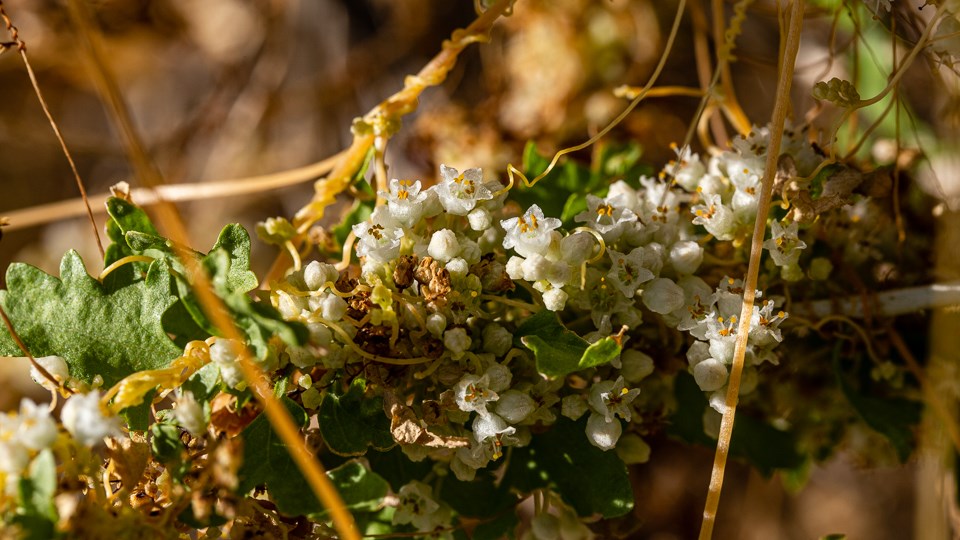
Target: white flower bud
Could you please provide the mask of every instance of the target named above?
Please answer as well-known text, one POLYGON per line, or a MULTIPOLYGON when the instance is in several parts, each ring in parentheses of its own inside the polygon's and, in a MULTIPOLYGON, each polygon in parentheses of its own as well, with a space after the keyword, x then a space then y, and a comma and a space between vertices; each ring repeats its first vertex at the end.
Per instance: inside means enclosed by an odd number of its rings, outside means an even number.
POLYGON ((336 283, 339 277, 339 273, 334 265, 317 261, 311 261, 304 269, 303 275, 305 284, 309 290, 314 291, 319 290, 325 283, 329 282, 336 283))
POLYGON ((615 447, 622 433, 622 427, 619 420, 615 419, 608 422, 603 415, 593 412, 587 420, 586 433, 587 437, 590 443, 604 451, 609 450, 615 447))
POLYGON ((728 374, 726 366, 718 360, 712 357, 697 364, 693 369, 693 375, 699 387, 704 391, 713 391, 723 387, 727 380, 728 374))
POLYGON ((482 346, 484 351, 492 354, 496 357, 502 357, 509 351, 513 343, 513 334, 500 325, 495 323, 491 323, 484 327, 482 334, 482 346))
POLYGON ((524 279, 523 263, 526 262, 524 258, 517 256, 511 256, 508 260, 505 269, 509 277, 514 280, 520 280, 524 279))
POLYGON ((508 390, 500 394, 499 400, 496 403, 495 412, 510 424, 516 424, 522 421, 536 409, 536 402, 528 395, 516 390, 508 390))
POLYGON ((426 327, 429 332, 436 337, 440 337, 446 328, 447 321, 445 316, 439 313, 431 313, 426 320, 426 327))
POLYGON ((590 234, 583 232, 578 232, 567 236, 562 239, 560 245, 563 260, 573 265, 579 265, 584 261, 590 258, 594 255, 594 248, 597 244, 597 239, 590 234))
POLYGON ((61 413, 61 421, 65 428, 77 441, 86 446, 92 447, 100 443, 107 436, 119 436, 121 432, 119 418, 105 415, 100 405, 100 392, 91 392, 87 394, 73 394, 66 401, 61 413))
POLYGON ((428 254, 433 258, 441 262, 445 262, 456 256, 460 250, 460 246, 455 233, 448 229, 442 229, 433 234, 428 246, 428 254))
POLYGON ((196 400, 192 392, 184 392, 182 396, 177 400, 174 410, 174 416, 180 426, 187 430, 190 434, 196 437, 202 437, 206 430, 207 423, 202 405, 196 400))
POLYGON ((471 345, 471 339, 464 328, 459 327, 444 332, 443 337, 443 341, 446 348, 453 353, 454 357, 457 358, 469 349, 471 345))
POLYGON ((709 344, 703 341, 696 341, 691 345, 686 354, 687 359, 690 367, 694 367, 699 363, 711 357, 709 350, 709 344))
POLYGON ((564 396, 561 401, 561 414, 566 417, 572 420, 578 420, 589 408, 586 400, 582 395, 576 394, 564 396))
POLYGON ((735 351, 736 342, 735 339, 725 338, 727 339, 711 339, 709 342, 709 350, 712 357, 726 364, 732 363, 735 351))
POLYGON ((681 241, 676 243, 670 248, 669 257, 670 263, 679 274, 689 275, 694 273, 699 267, 703 259, 704 250, 697 242, 691 241, 681 241))
POLYGON ((649 375, 654 371, 654 363, 652 358, 648 355, 636 349, 627 349, 621 355, 621 373, 625 380, 632 383, 638 382, 649 375))
POLYGON ((523 279, 532 282, 537 281, 542 279, 546 279, 552 265, 546 258, 538 254, 534 253, 522 263, 523 279))
POLYGON ((305 369, 316 365, 319 360, 319 358, 308 349, 304 347, 287 347, 287 353, 292 364, 301 369, 305 369))
POLYGON ((553 288, 543 293, 543 299, 546 309, 553 311, 560 311, 564 309, 567 300, 569 296, 563 289, 553 288))
POLYGON ((457 257, 450 260, 446 263, 445 268, 449 273, 452 278, 461 278, 467 275, 469 271, 468 263, 462 258, 457 257))
POLYGON ((494 222, 489 211, 484 208, 476 208, 467 215, 469 224, 472 230, 477 231, 481 231, 490 228, 494 222))
POLYGON ((652 311, 661 314, 667 314, 685 305, 684 290, 671 280, 666 278, 657 278, 645 285, 643 289, 642 299, 645 306, 652 311))
POLYGON ((341 320, 347 311, 348 305, 344 299, 334 294, 328 294, 324 299, 321 306, 321 315, 325 320, 333 322, 341 320))
MULTIPOLYGON (((68 365, 64 359, 58 356, 35 357, 36 362, 49 374, 61 384, 66 383, 70 378, 68 365)), ((55 391, 57 387, 45 377, 36 368, 31 365, 30 371, 30 375, 33 380, 44 388, 50 391, 55 391)))
POLYGON ((616 451, 619 457, 628 465, 633 464, 646 463, 650 459, 651 448, 640 436, 633 433, 628 433, 619 440, 616 446, 616 451))
POLYGON ((492 363, 487 369, 483 375, 489 379, 489 388, 495 392, 500 392, 509 388, 512 380, 512 373, 509 368, 497 363, 492 363))
POLYGON ((482 254, 481 249, 478 243, 466 237, 461 237, 459 240, 460 248, 459 257, 465 260, 469 264, 474 264, 479 262, 482 254))
POLYGON ((321 323, 308 323, 307 327, 310 333, 310 341, 315 345, 323 347, 324 346, 329 345, 332 340, 332 332, 327 326, 321 323))
POLYGON ((283 318, 289 320, 299 317, 302 311, 307 307, 307 303, 305 299, 300 297, 295 297, 282 291, 278 291, 278 295, 279 299, 278 304, 278 310, 283 318))

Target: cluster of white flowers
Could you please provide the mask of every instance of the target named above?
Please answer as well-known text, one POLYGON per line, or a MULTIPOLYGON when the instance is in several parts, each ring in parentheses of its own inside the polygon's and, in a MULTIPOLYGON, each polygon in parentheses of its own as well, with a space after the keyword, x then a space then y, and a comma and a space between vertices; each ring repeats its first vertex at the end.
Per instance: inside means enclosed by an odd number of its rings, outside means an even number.
POLYGON ((4 482, 2 487, 7 497, 16 495, 19 480, 26 470, 30 462, 39 451, 51 447, 59 434, 56 422, 51 418, 49 409, 25 398, 20 403, 19 411, 15 413, 0 414, 0 478, 4 482))

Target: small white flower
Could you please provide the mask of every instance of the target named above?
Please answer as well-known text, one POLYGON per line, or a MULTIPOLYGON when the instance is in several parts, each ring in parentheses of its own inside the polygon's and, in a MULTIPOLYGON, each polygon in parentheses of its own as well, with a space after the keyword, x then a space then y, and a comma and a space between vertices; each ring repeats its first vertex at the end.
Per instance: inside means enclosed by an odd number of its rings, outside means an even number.
POLYGON ((611 269, 607 275, 607 280, 612 284, 627 298, 632 298, 642 283, 654 279, 654 273, 643 266, 645 250, 642 246, 634 249, 627 255, 611 249, 606 250, 611 260, 611 269))
POLYGON ((808 246, 798 238, 798 222, 793 222, 785 227, 778 221, 773 221, 771 227, 772 237, 764 242, 763 247, 769 250, 770 254, 776 265, 780 267, 797 265, 802 250, 808 246))
POLYGON ((669 162, 663 172, 667 175, 672 175, 677 184, 678 184, 686 190, 691 192, 696 191, 699 181, 706 173, 706 169, 700 159, 698 154, 692 152, 688 145, 684 145, 682 148, 672 145, 673 150, 677 155, 677 160, 669 162))
POLYGON ((499 398, 498 394, 490 388, 489 377, 485 375, 481 377, 471 374, 467 374, 454 386, 454 394, 457 405, 460 410, 466 412, 472 412, 487 413, 487 403, 495 401, 499 398))
POLYGON ((192 435, 196 437, 202 437, 206 430, 206 420, 203 407, 195 398, 192 392, 188 392, 183 393, 175 403, 174 416, 180 426, 187 430, 192 435))
POLYGON ((750 333, 749 338, 750 343, 759 347, 770 347, 782 341, 781 331, 778 326, 787 318, 787 314, 783 311, 774 312, 775 304, 774 300, 769 300, 762 308, 754 307, 751 319, 750 333))
POLYGON ((102 442, 105 437, 119 436, 122 432, 119 418, 105 414, 100 404, 100 393, 95 391, 85 394, 73 394, 66 401, 61 413, 61 422, 66 429, 77 441, 86 446, 92 447, 102 442))
POLYGON ((469 264, 463 258, 455 257, 447 262, 444 267, 449 273, 451 278, 459 279, 466 277, 469 272, 469 264))
POLYGON ((427 194, 421 191, 421 184, 419 180, 414 181, 410 180, 392 179, 388 185, 389 192, 379 191, 378 195, 387 201, 387 208, 394 219, 406 227, 412 227, 420 218, 424 211, 427 194))
POLYGON ((720 361, 714 358, 709 358, 696 364, 693 368, 693 374, 697 384, 703 391, 708 392, 716 390, 722 387, 726 384, 728 374, 726 366, 720 361))
POLYGON ((624 378, 620 376, 616 381, 601 381, 592 385, 588 399, 588 403, 595 412, 601 415, 608 422, 614 422, 616 415, 629 422, 632 417, 630 405, 640 392, 640 389, 626 389, 624 378))
POLYGON ((432 491, 430 487, 418 481, 411 481, 400 488, 398 495, 399 500, 392 519, 393 525, 406 524, 411 524, 419 531, 429 531, 444 523, 438 523, 436 519, 440 513, 441 506, 432 498, 432 491))
POLYGON ((502 447, 509 446, 519 443, 518 439, 514 436, 516 432, 516 428, 508 425, 505 420, 496 414, 490 413, 478 415, 473 421, 472 426, 474 437, 479 443, 487 443, 491 449, 491 459, 498 460, 503 454, 502 447))
POLYGON ((716 194, 703 193, 703 204, 693 206, 690 210, 694 213, 693 224, 703 225, 709 233, 713 235, 720 240, 733 240, 735 236, 736 223, 733 211, 722 203, 720 196, 716 194))
POLYGON ((40 450, 49 447, 56 439, 58 432, 57 425, 51 417, 47 407, 39 405, 25 398, 21 400, 15 437, 23 445, 32 450, 40 450))
POLYGON ((453 354, 455 358, 459 358, 465 352, 470 349, 472 341, 469 335, 464 328, 458 327, 444 332, 443 342, 445 347, 453 354))
POLYGON ((451 167, 441 164, 441 173, 442 179, 435 189, 443 208, 449 213, 462 216, 468 215, 476 206, 479 201, 493 199, 493 193, 483 184, 482 171, 478 168, 467 169, 462 173, 451 167))
POLYGON ((329 293, 323 298, 320 308, 321 315, 325 320, 333 322, 341 320, 346 313, 348 306, 345 300, 335 294, 329 293))
POLYGON ((496 392, 500 392, 506 390, 510 387, 512 379, 512 371, 506 366, 494 362, 489 365, 483 375, 489 380, 489 388, 496 392))
POLYGON ((397 258, 400 249, 401 239, 404 235, 403 229, 395 226, 387 221, 382 214, 378 215, 376 211, 370 220, 355 225, 351 228, 357 238, 356 251, 358 257, 367 257, 371 262, 384 263, 397 258))
POLYGON ((506 232, 503 244, 504 249, 515 249, 519 255, 526 257, 536 254, 543 254, 550 245, 552 238, 551 232, 560 227, 561 221, 555 218, 546 218, 538 205, 534 204, 521 216, 501 221, 501 225, 506 232))
POLYGON ((212 361, 217 364, 223 381, 231 388, 238 388, 245 380, 238 361, 242 345, 234 340, 224 339, 217 339, 210 347, 210 356, 212 361))
POLYGON ((594 412, 588 418, 585 432, 590 443, 604 451, 614 448, 622 433, 622 427, 620 422, 616 419, 608 420, 601 414, 594 412))
POLYGON ((587 209, 575 216, 575 221, 585 223, 602 235, 609 241, 619 237, 623 229, 624 224, 637 221, 637 215, 627 207, 627 198, 623 195, 615 195, 602 198, 587 194, 587 209))
MULTIPOLYGON (((65 360, 58 356, 35 357, 37 363, 62 385, 65 385, 70 379, 69 369, 65 360)), ((30 370, 30 375, 33 380, 44 388, 52 392, 57 390, 57 387, 45 377, 32 364, 30 370)))
POLYGON ((429 256, 441 262, 445 262, 457 256, 460 250, 460 246, 457 237, 456 233, 448 229, 442 229, 432 234, 428 247, 428 252, 429 256))
POLYGON ((531 282, 540 281, 538 280, 546 279, 551 269, 552 263, 538 253, 533 253, 524 260, 521 265, 524 280, 531 282))
POLYGON ((484 208, 476 208, 467 215, 469 225, 473 231, 483 231, 491 227, 493 223, 493 218, 490 212, 484 208))

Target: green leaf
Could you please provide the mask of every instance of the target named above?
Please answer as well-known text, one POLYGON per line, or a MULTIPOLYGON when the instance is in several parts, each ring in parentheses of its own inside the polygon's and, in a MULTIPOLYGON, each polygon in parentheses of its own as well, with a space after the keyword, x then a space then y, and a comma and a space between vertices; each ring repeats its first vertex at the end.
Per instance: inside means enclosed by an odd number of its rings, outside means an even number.
MULTIPOLYGON (((805 458, 796 450, 796 441, 792 433, 780 430, 741 411, 737 411, 730 449, 730 453, 749 462, 764 476, 769 476, 776 469, 792 470, 802 466, 805 458)), ((679 372, 675 379, 675 394, 678 408, 671 418, 666 432, 687 442, 715 448, 717 441, 704 433, 703 424, 703 416, 708 404, 707 399, 699 388, 691 375, 685 372, 679 372)))
MULTIPOLYGON (((240 492, 246 492, 258 485, 265 485, 271 498, 283 513, 291 515, 302 515, 313 514, 326 515, 326 511, 313 494, 310 487, 285 446, 272 429, 266 415, 260 414, 242 433, 244 444, 243 463, 239 471, 240 483, 240 492)), ((389 485, 385 479, 364 467, 359 462, 351 461, 326 473, 340 493, 348 509, 354 512, 368 512, 378 510, 389 490, 389 485)), ((281 401, 293 416, 296 423, 301 427, 307 423, 307 415, 301 407, 287 397, 282 397, 281 401)))
POLYGON ((56 492, 57 480, 56 464, 52 451, 44 448, 33 460, 28 468, 27 475, 19 479, 18 492, 20 507, 26 515, 41 517, 54 523, 57 518, 57 513, 53 498, 56 492))
POLYGON ((902 398, 890 397, 879 398, 869 395, 853 386, 845 375, 841 366, 838 349, 833 361, 835 375, 843 393, 849 402, 868 426, 886 437, 894 447, 901 462, 905 462, 909 457, 915 445, 914 429, 921 420, 922 403, 902 398))
POLYGON ((452 475, 445 478, 441 487, 439 497, 461 516, 480 518, 489 518, 516 505, 517 497, 503 484, 497 486, 495 477, 479 471, 477 477, 474 481, 461 481, 452 475))
POLYGON ((214 363, 209 363, 192 375, 182 386, 183 391, 188 391, 192 393, 195 399, 199 402, 205 402, 209 400, 217 394, 219 390, 220 375, 218 366, 214 363))
POLYGON ((226 271, 225 280, 225 286, 228 291, 246 293, 256 288, 259 284, 256 274, 250 270, 250 260, 251 240, 246 230, 238 224, 228 224, 221 232, 211 251, 222 249, 228 254, 230 262, 226 271))
POLYGON ((341 223, 332 229, 332 233, 338 244, 343 245, 353 226, 367 220, 373 212, 374 206, 374 201, 366 201, 356 200, 350 212, 346 215, 341 223))
MULTIPOLYGON (((354 460, 329 471, 327 475, 340 493, 344 503, 351 512, 373 512, 379 510, 383 505, 384 499, 388 493, 390 486, 384 478, 366 468, 360 463, 354 460)), ((318 514, 325 517, 329 513, 325 509, 318 514)))
MULTIPOLYGON (((10 317, 16 330, 34 356, 58 355, 64 358, 70 368, 71 375, 88 383, 97 375, 102 375, 105 387, 109 387, 133 372, 166 367, 182 352, 167 336, 161 324, 162 315, 176 300, 170 289, 169 266, 163 260, 150 264, 146 280, 133 283, 116 290, 110 290, 88 275, 79 254, 71 250, 62 259, 59 280, 30 265, 15 262, 8 267, 6 279, 8 290, 0 292, 0 302, 10 317)), ((22 353, 6 331, 0 334, 0 355, 19 357, 22 353)))
POLYGON ((398 445, 386 452, 377 451, 369 452, 365 456, 372 469, 386 479, 394 491, 398 491, 404 485, 413 480, 421 480, 433 469, 429 460, 413 462, 405 455, 398 445))
POLYGON ((585 436, 586 416, 576 423, 562 416, 550 430, 533 438, 530 446, 513 449, 503 484, 527 492, 540 487, 552 487, 582 516, 601 515, 607 518, 622 516, 630 512, 634 505, 633 494, 626 465, 613 451, 605 452, 590 444, 585 436))
POLYGON ((125 423, 130 431, 145 431, 150 427, 152 408, 152 400, 156 393, 156 389, 151 389, 144 395, 143 400, 140 404, 123 409, 120 413, 123 418, 125 423))
POLYGON ((174 468, 181 463, 185 449, 184 445, 180 438, 180 429, 176 426, 169 424, 155 423, 150 428, 150 447, 152 455, 161 463, 174 468))
MULTIPOLYGON (((127 232, 136 231, 152 235, 159 234, 144 211, 132 204, 119 198, 109 198, 105 204, 109 217, 106 224, 106 232, 112 242, 105 250, 104 264, 107 266, 127 256, 137 254, 128 245, 125 238, 127 232)), ((104 283, 108 287, 117 288, 140 280, 147 271, 149 264, 144 262, 133 262, 122 266, 116 269, 105 278, 104 283)))
POLYGON ((564 327, 555 312, 543 310, 524 321, 515 333, 515 338, 519 338, 521 344, 534 352, 537 369, 540 373, 549 377, 560 377, 581 370, 606 364, 612 361, 620 354, 621 347, 609 336, 591 344, 573 332, 564 327))
POLYGON ((381 397, 365 397, 365 382, 358 378, 352 382, 347 392, 341 396, 328 391, 324 396, 318 411, 319 429, 324 440, 333 453, 344 456, 359 456, 365 454, 370 446, 378 450, 385 450, 393 447, 395 442, 390 432, 390 421, 383 412, 381 397))
MULTIPOLYGON (((589 169, 574 161, 569 160, 555 166, 551 172, 535 184, 533 188, 528 188, 518 179, 516 189, 511 190, 510 197, 525 208, 537 203, 546 215, 556 217, 562 214, 568 198, 574 193, 585 194, 595 187, 589 169)), ((548 158, 537 151, 535 142, 529 141, 525 147, 523 157, 523 172, 528 179, 532 180, 547 169, 552 158, 548 158)))

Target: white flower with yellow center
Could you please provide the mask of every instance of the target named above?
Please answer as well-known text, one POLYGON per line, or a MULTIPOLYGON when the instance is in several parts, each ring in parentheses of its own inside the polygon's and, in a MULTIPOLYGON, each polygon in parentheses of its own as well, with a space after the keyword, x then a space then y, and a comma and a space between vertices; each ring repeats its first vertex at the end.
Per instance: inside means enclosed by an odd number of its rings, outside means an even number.
POLYGON ((392 179, 388 186, 389 192, 381 191, 377 194, 387 201, 387 208, 394 219, 406 227, 412 227, 421 217, 425 208, 424 204, 427 198, 427 193, 421 191, 421 182, 407 179, 392 179))
POLYGON ((552 240, 552 231, 560 227, 561 223, 559 219, 545 217, 539 206, 534 204, 521 216, 501 221, 501 225, 506 232, 503 244, 504 249, 514 249, 520 256, 529 257, 535 254, 544 255, 552 240))
POLYGON ((461 173, 456 169, 441 164, 441 172, 442 180, 435 188, 440 201, 444 209, 451 214, 465 216, 473 210, 479 201, 493 199, 493 193, 483 184, 482 170, 478 168, 467 169, 461 173))

